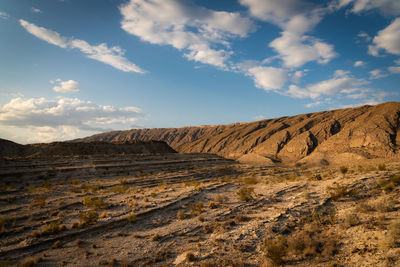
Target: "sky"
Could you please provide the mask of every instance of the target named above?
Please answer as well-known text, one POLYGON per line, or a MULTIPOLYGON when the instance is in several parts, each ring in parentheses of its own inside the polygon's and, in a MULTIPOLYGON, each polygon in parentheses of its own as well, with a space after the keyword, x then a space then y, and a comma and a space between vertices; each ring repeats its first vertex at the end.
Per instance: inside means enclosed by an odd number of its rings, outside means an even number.
POLYGON ((247 122, 277 117, 400 100, 400 1, 396 0, 219 0, 1 0, 0 6, 0 137, 23 144, 30 143, 69 140, 107 131, 140 128, 157 128, 225 124, 237 122, 247 122))

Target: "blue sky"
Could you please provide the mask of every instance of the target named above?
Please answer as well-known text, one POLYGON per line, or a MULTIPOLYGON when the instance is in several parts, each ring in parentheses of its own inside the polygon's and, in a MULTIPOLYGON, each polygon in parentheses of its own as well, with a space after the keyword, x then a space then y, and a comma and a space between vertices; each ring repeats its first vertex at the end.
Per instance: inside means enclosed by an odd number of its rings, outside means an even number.
POLYGON ((0 137, 22 143, 43 142, 72 139, 110 130, 122 130, 134 128, 172 127, 224 124, 235 122, 244 122, 317 111, 400 100, 398 85, 400 81, 400 0, 344 0, 322 1, 290 0, 132 0, 128 1, 106 0, 1 0, 0 8, 0 137))

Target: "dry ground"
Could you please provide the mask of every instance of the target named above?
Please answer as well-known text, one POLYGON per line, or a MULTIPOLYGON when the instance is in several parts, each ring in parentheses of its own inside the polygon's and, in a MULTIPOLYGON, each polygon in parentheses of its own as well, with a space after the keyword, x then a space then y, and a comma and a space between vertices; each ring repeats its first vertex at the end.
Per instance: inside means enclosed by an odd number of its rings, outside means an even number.
POLYGON ((394 163, 378 166, 347 166, 349 170, 327 167, 321 168, 257 167, 244 165, 210 154, 168 154, 164 155, 135 155, 17 159, 2 159, 0 166, 0 265, 43 266, 227 266, 400 266, 400 163, 394 163))

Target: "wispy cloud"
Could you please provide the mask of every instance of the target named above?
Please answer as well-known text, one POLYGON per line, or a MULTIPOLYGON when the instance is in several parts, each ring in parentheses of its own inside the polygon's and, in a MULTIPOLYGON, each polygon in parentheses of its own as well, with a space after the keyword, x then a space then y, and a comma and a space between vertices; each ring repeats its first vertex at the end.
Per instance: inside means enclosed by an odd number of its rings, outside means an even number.
POLYGON ((97 45, 91 45, 83 40, 72 38, 67 38, 62 36, 56 32, 43 27, 37 26, 24 20, 20 19, 19 21, 22 27, 24 27, 28 32, 36 37, 45 41, 51 44, 58 46, 62 48, 72 48, 79 49, 83 53, 89 58, 102 62, 122 71, 127 72, 145 73, 145 71, 124 57, 125 52, 119 46, 109 47, 104 43, 97 45))
POLYGON ((311 98, 315 99, 321 96, 327 95, 331 96, 338 93, 347 94, 362 90, 362 86, 370 83, 366 80, 353 77, 349 72, 341 70, 337 70, 335 73, 333 78, 313 84, 309 85, 305 88, 300 87, 295 85, 290 85, 288 90, 285 93, 290 96, 297 98, 311 98))
POLYGON ((10 16, 5 12, 0 10, 0 19, 8 20, 10 16))
POLYGON ((31 12, 36 13, 43 13, 40 9, 33 7, 31 7, 31 12))
POLYGON ((382 14, 387 15, 400 15, 400 1, 396 0, 340 0, 336 1, 338 9, 350 5, 352 6, 350 10, 354 13, 359 13, 369 11, 373 9, 378 9, 382 14))
POLYGON ((365 62, 361 61, 357 61, 354 63, 354 67, 361 67, 365 66, 365 62))
POLYGON ((370 76, 370 79, 379 79, 387 76, 386 72, 385 74, 381 69, 375 69, 369 72, 370 76))

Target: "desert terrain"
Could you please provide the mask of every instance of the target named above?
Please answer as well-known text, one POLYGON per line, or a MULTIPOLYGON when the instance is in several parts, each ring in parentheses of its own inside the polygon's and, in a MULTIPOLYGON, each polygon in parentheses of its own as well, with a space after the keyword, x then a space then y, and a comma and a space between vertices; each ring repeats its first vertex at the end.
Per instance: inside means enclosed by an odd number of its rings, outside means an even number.
MULTIPOLYGON (((400 266, 400 161, 398 155, 399 111, 393 109, 399 103, 387 103, 382 105, 336 111, 349 116, 349 126, 333 127, 320 121, 303 123, 314 126, 304 129, 297 135, 290 133, 290 141, 280 145, 277 154, 260 149, 274 140, 273 134, 260 139, 251 150, 239 149, 235 158, 211 151, 186 152, 175 147, 171 148, 159 139, 144 142, 124 140, 114 143, 91 142, 85 143, 58 143, 23 146, 3 140, 0 163, 0 266, 400 266), (311 136, 316 138, 318 145, 308 151, 304 151, 303 140, 314 140, 311 136), (325 139, 317 138, 321 132, 326 132, 325 139), (285 158, 285 153, 297 155, 285 158)), ((247 146, 249 137, 232 137, 231 133, 222 147, 231 149, 241 140, 243 147, 247 146)), ((248 136, 264 127, 259 126, 243 135, 248 136)), ((318 114, 297 115, 314 119, 318 114)), ((194 147, 204 141, 194 141, 194 147)), ((256 122, 265 126, 270 122, 256 122)), ((323 116, 329 121, 329 112, 323 116)), ((209 145, 214 139, 205 142, 209 145)), ((278 120, 290 120, 286 117, 278 120)))

